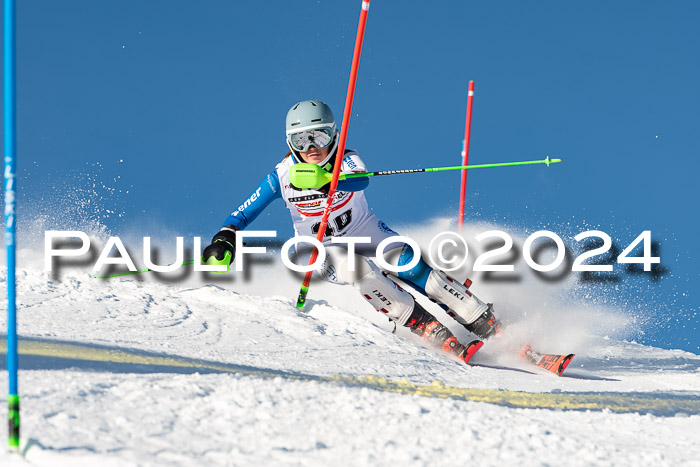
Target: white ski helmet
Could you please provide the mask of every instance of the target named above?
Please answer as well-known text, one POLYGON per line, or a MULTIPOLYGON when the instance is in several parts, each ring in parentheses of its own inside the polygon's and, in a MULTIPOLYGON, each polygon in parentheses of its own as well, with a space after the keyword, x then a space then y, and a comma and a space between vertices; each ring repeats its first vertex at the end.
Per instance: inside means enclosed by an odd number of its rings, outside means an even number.
POLYGON ((327 104, 319 100, 306 100, 298 103, 291 107, 286 116, 286 141, 297 162, 303 162, 300 157, 299 152, 306 152, 312 145, 320 149, 330 147, 328 157, 318 165, 323 166, 329 162, 335 153, 338 141, 338 132, 333 113, 327 104))

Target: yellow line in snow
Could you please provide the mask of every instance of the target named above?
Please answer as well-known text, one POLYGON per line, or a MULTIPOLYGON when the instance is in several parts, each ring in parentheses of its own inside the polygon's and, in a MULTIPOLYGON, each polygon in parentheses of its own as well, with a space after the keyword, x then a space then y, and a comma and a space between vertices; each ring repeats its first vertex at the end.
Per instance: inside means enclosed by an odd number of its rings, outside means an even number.
MULTIPOLYGON (((366 388, 387 392, 418 395, 427 397, 450 398, 488 403, 519 408, 536 408, 574 410, 608 410, 619 413, 650 413, 662 415, 672 415, 676 413, 700 414, 700 399, 696 394, 630 393, 602 392, 591 393, 573 392, 549 393, 536 393, 487 389, 477 389, 448 386, 438 381, 428 385, 415 384, 405 380, 399 381, 373 376, 362 377, 338 375, 327 377, 295 373, 223 363, 219 363, 174 356, 163 356, 134 350, 93 346, 43 340, 31 340, 19 339, 19 355, 73 360, 77 362, 98 362, 135 365, 156 366, 224 373, 236 373, 264 378, 279 377, 303 381, 319 381, 366 388)), ((0 338, 0 353, 6 353, 6 344, 4 338, 0 338)))

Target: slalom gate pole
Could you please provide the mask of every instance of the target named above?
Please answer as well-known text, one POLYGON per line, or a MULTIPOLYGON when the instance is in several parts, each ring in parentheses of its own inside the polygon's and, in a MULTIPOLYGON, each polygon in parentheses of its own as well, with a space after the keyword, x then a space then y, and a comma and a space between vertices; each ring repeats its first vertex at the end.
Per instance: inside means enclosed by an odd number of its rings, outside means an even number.
POLYGON ((4 0, 4 13, 3 17, 4 31, 4 84, 3 88, 4 104, 4 149, 5 215, 5 235, 7 262, 7 311, 8 315, 7 332, 7 366, 9 383, 8 406, 9 438, 8 443, 10 451, 19 451, 20 428, 18 384, 18 364, 16 310, 16 125, 16 43, 15 0, 4 0))
MULTIPOLYGON (((335 200, 336 191, 345 149, 353 102, 366 23, 369 8, 370 4, 370 0, 363 0, 356 38, 346 99, 341 129, 332 178, 325 207, 317 236, 317 240, 322 242, 324 237, 333 203, 335 200)), ((305 304, 313 271, 312 269, 306 273, 298 296, 297 307, 303 308, 305 304)), ((310 258, 309 266, 315 263, 318 256, 318 251, 315 247, 310 258)))
MULTIPOLYGON (((472 108, 474 92, 474 81, 470 81, 468 91, 467 108, 464 143, 462 155, 462 166, 468 166, 469 151, 472 108)), ((460 198, 458 224, 458 230, 461 231, 464 222, 466 191, 467 173, 467 169, 463 169, 461 173, 461 179, 460 198)))

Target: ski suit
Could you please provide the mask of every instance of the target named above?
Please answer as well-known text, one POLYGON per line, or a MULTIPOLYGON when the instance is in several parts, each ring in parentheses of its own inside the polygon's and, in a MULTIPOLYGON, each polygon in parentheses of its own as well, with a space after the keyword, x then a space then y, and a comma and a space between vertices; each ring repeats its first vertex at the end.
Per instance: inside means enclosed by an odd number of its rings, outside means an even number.
MULTIPOLYGON (((375 309, 385 314, 399 326, 415 326, 421 319, 416 313, 418 306, 411 295, 391 280, 391 274, 381 270, 372 260, 377 246, 383 239, 399 235, 370 211, 363 191, 369 184, 369 177, 359 177, 339 181, 326 232, 323 242, 328 254, 324 264, 314 272, 327 281, 338 284, 352 284, 375 309), (355 272, 351 272, 348 267, 347 249, 341 244, 331 244, 331 237, 370 237, 370 243, 356 245, 355 272)), ((316 237, 327 198, 324 188, 300 190, 290 184, 289 170, 298 161, 294 155, 288 155, 267 175, 253 192, 223 223, 224 228, 246 229, 270 203, 279 198, 283 200, 291 215, 296 235, 316 237)), ((479 336, 492 330, 482 326, 486 314, 492 317, 489 306, 477 298, 462 284, 440 271, 435 270, 421 259, 412 269, 395 275, 423 294, 440 303, 450 316, 479 336)), ((340 173, 359 173, 367 171, 364 163, 355 150, 345 150, 340 173)), ((401 266, 410 263, 414 256, 413 249, 404 242, 388 245, 386 251, 394 250, 394 264, 401 266)), ((310 252, 300 252, 297 264, 307 264, 310 252)), ((332 157, 323 169, 331 170, 336 158, 332 157)), ((421 308, 420 312, 434 319, 421 308)))

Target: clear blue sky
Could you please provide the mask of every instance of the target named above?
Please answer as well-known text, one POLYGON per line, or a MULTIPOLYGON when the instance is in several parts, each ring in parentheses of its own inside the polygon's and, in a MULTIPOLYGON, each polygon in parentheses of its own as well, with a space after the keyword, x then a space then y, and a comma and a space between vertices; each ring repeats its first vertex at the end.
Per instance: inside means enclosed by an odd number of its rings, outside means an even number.
MULTIPOLYGON (((664 329, 649 334, 648 343, 698 352, 698 217, 700 153, 700 31, 697 26, 700 8, 694 1, 536 2, 433 2, 372 0, 347 146, 357 148, 372 170, 459 164, 468 79, 477 81, 470 162, 477 163, 538 159, 548 155, 562 156, 566 162, 552 168, 514 168, 470 173, 468 186, 470 217, 528 229, 547 228, 563 235, 596 227, 607 232, 623 247, 646 228, 661 242, 661 258, 669 272, 659 281, 623 274, 617 291, 604 296, 635 303, 652 302, 660 311, 664 329)), ((341 117, 361 1, 342 0, 253 2, 214 1, 31 1, 18 4, 18 135, 21 215, 37 215, 76 188, 87 197, 96 181, 97 208, 123 214, 104 220, 115 231, 144 231, 161 224, 184 235, 210 236, 284 154, 284 115, 293 102, 314 97, 327 101, 341 117)), ((458 172, 376 179, 367 191, 376 211, 390 224, 456 214, 458 172)), ((287 212, 280 201, 254 227, 292 234, 287 212)))

